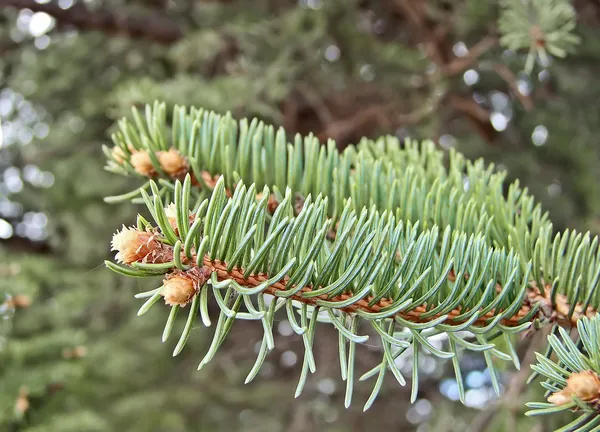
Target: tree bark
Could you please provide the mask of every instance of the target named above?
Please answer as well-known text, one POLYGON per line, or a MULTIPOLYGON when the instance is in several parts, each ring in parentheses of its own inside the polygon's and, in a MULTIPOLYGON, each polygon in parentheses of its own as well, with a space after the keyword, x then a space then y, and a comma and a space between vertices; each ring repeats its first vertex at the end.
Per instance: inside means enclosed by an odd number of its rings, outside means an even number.
POLYGON ((42 4, 38 3, 34 0, 0 0, 0 9, 4 8, 13 7, 20 9, 28 9, 35 12, 44 12, 56 19, 59 24, 73 27, 80 30, 97 30, 109 34, 124 35, 134 39, 144 39, 163 44, 170 44, 182 38, 184 32, 173 22, 157 15, 137 16, 126 16, 103 7, 92 11, 82 4, 76 4, 67 9, 63 9, 53 2, 42 4))

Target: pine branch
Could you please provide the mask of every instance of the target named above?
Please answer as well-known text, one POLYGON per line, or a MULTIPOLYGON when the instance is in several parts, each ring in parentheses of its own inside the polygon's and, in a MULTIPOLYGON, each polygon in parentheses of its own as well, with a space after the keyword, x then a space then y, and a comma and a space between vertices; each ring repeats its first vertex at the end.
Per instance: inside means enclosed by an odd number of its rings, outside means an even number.
POLYGON ((257 121, 236 120, 194 108, 175 107, 169 126, 164 103, 146 107, 144 118, 134 109, 132 121, 122 120, 113 138, 115 148, 105 148, 109 171, 146 178, 144 186, 110 201, 132 200, 146 204, 155 223, 138 216, 137 228, 125 228, 112 239, 118 264, 106 261, 107 267, 125 276, 142 278, 163 277, 162 286, 136 296, 147 299, 137 314, 144 314, 162 297, 171 308, 162 339, 169 339, 178 310, 189 305, 188 320, 173 353, 177 355, 185 346, 197 315, 209 327, 208 299, 212 295, 221 309, 213 341, 199 368, 213 359, 236 319, 260 321, 264 332, 258 357, 245 382, 253 380, 274 344, 272 327, 275 313, 284 307, 291 326, 304 339, 305 355, 296 395, 301 393, 308 376, 316 367, 312 351, 318 321, 330 323, 338 330, 342 377, 346 382, 346 407, 352 402, 356 345, 364 344, 373 335, 380 338, 383 349, 381 363, 359 377, 363 380, 378 376, 365 410, 376 400, 387 370, 403 385, 407 384, 395 361, 401 356, 413 358, 411 401, 418 397, 418 357, 423 350, 453 362, 461 400, 465 398, 459 354, 464 349, 482 352, 497 394, 501 390, 495 358, 520 364, 511 338, 540 328, 571 329, 596 315, 600 302, 600 250, 598 237, 570 231, 554 235, 552 223, 530 196, 515 183, 505 188, 503 175, 481 161, 472 163, 452 151, 446 168, 442 154, 430 143, 408 143, 402 148, 396 138, 364 140, 340 153, 332 140, 324 147, 313 136, 297 137, 289 144, 283 131, 257 121), (448 346, 435 346, 428 338, 442 335, 448 346), (493 341, 502 337, 509 352, 500 352, 493 341), (369 326, 370 334, 359 334, 363 323, 369 326))
MULTIPOLYGON (((336 240, 330 245, 325 239, 332 220, 327 217, 328 199, 318 196, 313 204, 309 195, 297 217, 293 208, 290 188, 271 218, 267 220, 267 188, 263 188, 263 198, 257 202, 255 185, 246 188, 240 181, 231 197, 227 199, 224 177, 219 178, 211 196, 195 206, 190 206, 191 176, 184 183, 175 182, 175 204, 164 208, 157 184, 150 182, 153 199, 143 190, 142 195, 157 225, 153 226, 140 216, 137 229, 125 229, 113 238, 113 247, 118 251, 117 259, 129 267, 106 262, 112 270, 130 277, 164 277, 163 287, 138 295, 148 299, 138 314, 143 314, 162 297, 172 307, 163 337, 169 338, 176 309, 191 304, 188 321, 175 350, 175 356, 184 348, 198 310, 205 325, 211 324, 207 311, 209 284, 221 310, 213 344, 200 367, 212 359, 235 319, 261 320, 265 333, 259 357, 248 378, 253 379, 267 354, 274 346, 271 328, 275 311, 285 306, 292 326, 305 340, 306 356, 298 391, 302 390, 308 371, 316 369, 310 349, 320 311, 326 312, 327 320, 339 330, 344 353, 340 358, 348 385, 346 405, 350 403, 352 392, 350 373, 353 368, 353 352, 347 359, 345 344, 363 344, 370 337, 357 335, 359 321, 368 323, 381 339, 386 352, 380 365, 363 375, 364 380, 389 368, 402 385, 404 380, 393 360, 410 348, 415 356, 423 348, 443 359, 456 359, 458 347, 483 352, 492 373, 495 387, 500 390, 491 356, 518 363, 516 356, 499 352, 491 341, 500 335, 505 337, 526 331, 535 321, 569 326, 584 315, 594 315, 599 299, 590 293, 585 304, 576 302, 582 292, 558 294, 557 286, 538 288, 530 278, 532 263, 522 272, 519 258, 514 252, 489 248, 482 234, 468 236, 447 226, 440 239, 438 227, 418 232, 416 225, 396 221, 392 213, 362 210, 357 214, 348 200, 341 216, 336 240), (445 333, 450 341, 449 352, 438 348, 428 341, 429 336, 445 333), (475 335, 477 343, 465 340, 460 335, 464 330, 475 335), (267 306, 265 295, 273 296, 274 300, 267 306), (297 310, 302 316, 300 325, 295 316, 297 310), (247 311, 239 311, 243 302, 247 311), (251 300, 257 295, 258 306, 251 300), (408 329, 399 332, 397 326, 408 329)), ((416 398, 418 369, 415 361, 412 399, 416 398)), ((365 408, 373 403, 381 384, 379 380, 365 408)), ((462 380, 458 360, 453 360, 458 380, 462 380)), ((560 246, 548 251, 554 257, 560 246)))
POLYGON ((28 9, 34 12, 45 12, 57 20, 59 24, 71 26, 81 30, 98 30, 110 34, 124 35, 136 39, 145 39, 164 44, 170 44, 180 39, 183 35, 181 29, 174 23, 165 18, 154 15, 138 16, 126 16, 102 7, 90 11, 86 6, 79 2, 67 9, 62 8, 53 2, 39 3, 34 0, 1 0, 0 7, 15 7, 19 9, 28 9))
MULTIPOLYGON (((553 307, 557 306, 557 293, 568 294, 567 304, 574 304, 584 295, 587 308, 592 300, 591 294, 600 276, 600 270, 592 260, 599 242, 587 235, 565 232, 552 239, 552 224, 531 197, 515 183, 508 187, 508 195, 504 196, 503 173, 493 173, 493 166, 487 167, 480 161, 470 164, 457 152, 451 152, 448 171, 443 165, 442 154, 429 142, 420 146, 409 142, 401 149, 397 139, 363 140, 356 149, 351 146, 340 154, 331 140, 326 148, 320 146, 314 137, 296 137, 293 145, 287 142, 282 128, 275 134, 274 128, 254 120, 235 122, 227 115, 223 117, 193 108, 188 112, 182 107, 175 107, 171 131, 166 124, 165 104, 155 104, 154 108, 146 107, 145 121, 134 109, 134 124, 125 119, 118 123, 120 131, 112 136, 117 146, 111 150, 104 148, 109 160, 108 169, 119 173, 158 178, 161 188, 158 194, 168 203, 173 195, 172 181, 191 173, 191 185, 201 186, 199 194, 192 189, 196 203, 209 196, 218 175, 223 174, 228 195, 235 193, 235 182, 241 179, 258 187, 273 186, 273 191, 267 198, 269 213, 273 213, 283 198, 281 191, 289 187, 293 196, 300 196, 300 204, 305 196, 321 194, 330 198, 332 203, 327 209, 333 231, 338 231, 341 214, 346 205, 358 212, 371 206, 380 211, 390 211, 399 220, 420 222, 420 228, 425 230, 435 225, 468 234, 481 234, 488 244, 498 248, 508 248, 519 255, 521 271, 525 271, 529 261, 533 262, 533 276, 542 297, 546 296, 547 286, 551 286, 553 307)), ((120 197, 110 197, 109 202, 133 198, 140 202, 139 194, 149 186, 148 182, 142 187, 120 197)), ((301 210, 296 206, 294 216, 301 210)))

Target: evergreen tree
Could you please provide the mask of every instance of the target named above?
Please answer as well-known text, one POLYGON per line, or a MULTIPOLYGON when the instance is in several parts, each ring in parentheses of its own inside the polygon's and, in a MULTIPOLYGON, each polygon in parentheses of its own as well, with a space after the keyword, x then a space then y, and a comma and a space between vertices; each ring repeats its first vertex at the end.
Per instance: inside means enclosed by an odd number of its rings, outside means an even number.
MULTIPOLYGON (((191 367, 211 344, 211 332, 194 330, 193 341, 174 359, 159 341, 166 317, 158 307, 135 319, 134 293, 147 289, 145 281, 128 281, 98 267, 110 255, 105 240, 123 223, 130 224, 140 207, 102 203, 102 197, 127 192, 141 183, 104 172, 101 148, 107 129, 123 141, 113 120, 158 99, 166 101, 164 130, 170 128, 174 104, 192 105, 285 126, 291 144, 297 131, 304 137, 313 131, 323 144, 331 137, 340 149, 364 137, 392 133, 398 137, 429 138, 445 149, 452 145, 470 157, 482 156, 507 168, 507 184, 518 177, 549 211, 558 232, 570 227, 597 232, 598 194, 595 176, 599 149, 589 141, 596 129, 594 68, 597 24, 593 2, 540 1, 486 2, 331 1, 257 2, 72 1, 7 0, 0 10, 1 117, 4 145, 1 151, 0 234, 3 250, 3 291, 11 295, 1 311, 15 310, 13 320, 3 322, 4 332, 0 429, 33 430, 320 430, 391 428, 408 430, 431 417, 430 427, 456 422, 456 431, 481 421, 491 412, 466 410, 449 401, 459 397, 437 388, 455 368, 454 362, 437 362, 425 351, 420 353, 419 400, 410 408, 410 392, 387 379, 367 415, 356 402, 344 411, 345 387, 332 380, 339 372, 336 328, 322 327, 314 347, 317 380, 308 379, 303 397, 292 399, 305 342, 282 315, 273 334, 275 345, 260 373, 268 378, 241 385, 260 348, 261 325, 234 326, 214 361, 195 374, 191 367), (529 76, 520 72, 525 66, 533 68, 529 76)), ((284 200, 287 185, 303 194, 288 199, 301 209, 307 194, 335 190, 316 177, 307 184, 288 184, 287 178, 265 180, 276 199, 265 193, 267 209, 284 200)), ((421 165, 410 159, 394 161, 413 168, 412 174, 402 172, 398 184, 411 179, 416 191, 432 186, 444 163, 428 148, 429 160, 421 165)), ((198 182, 212 187, 222 173, 231 192, 239 179, 231 172, 217 170, 226 158, 190 161, 188 149, 180 148, 198 182)), ((511 414, 486 422, 492 426, 514 416, 527 431, 540 420, 526 423, 523 403, 507 404, 505 396, 490 405, 511 414)), ((431 230, 436 218, 421 221, 424 208, 418 206, 397 217, 418 224, 415 235, 431 230)), ((463 357, 460 366, 466 378, 486 367, 481 355, 463 357)), ((381 346, 355 352, 361 367, 374 364, 386 350, 381 346)), ((492 221, 494 244, 515 248, 500 221, 492 221)), ((387 208, 382 198, 351 194, 358 215, 363 204, 387 208)), ((465 233, 478 233, 486 215, 477 207, 464 227, 465 233)), ((347 187, 373 180, 366 164, 364 173, 347 171, 347 187)), ((164 203, 169 204, 176 177, 161 175, 164 203)), ((381 156, 379 147, 365 142, 358 146, 374 165, 381 156)), ((329 198, 328 215, 338 220, 344 194, 329 198)), ((501 385, 506 385, 513 369, 493 359, 501 385)), ((373 387, 356 384, 353 400, 367 401, 373 387)), ((218 322, 220 308, 211 294, 207 300, 213 327, 218 322)), ((237 173, 247 186, 257 181, 252 170, 237 173)), ((467 379, 464 398, 468 404, 478 394, 467 379)), ((525 370, 530 346, 529 342, 518 349, 525 370)), ((526 400, 540 400, 544 395, 532 385, 526 400)), ((181 331, 188 315, 179 312, 174 329, 181 331)), ((155 135, 135 149, 155 145, 155 135)), ((331 158, 355 157, 352 149, 331 158)), ((370 333, 368 345, 377 344, 378 333, 370 333)), ((550 383, 558 394, 567 383, 550 383)), ((324 244, 336 244, 332 229, 324 244)), ((495 339, 498 352, 511 352, 495 339)), ((167 146, 181 144, 168 135, 167 146)), ((570 295, 590 291, 588 284, 570 295)), ((206 187, 196 199, 209 198, 206 187)), ((515 256, 530 246, 517 245, 515 256)), ((160 172, 155 161, 145 167, 160 172)), ((200 138, 212 149, 211 137, 200 138)), ((460 186, 458 177, 446 185, 460 186)), ((322 151, 333 155, 333 144, 322 151)), ((400 364, 404 375, 411 364, 400 364)), ((111 167, 121 169, 112 157, 111 167)))

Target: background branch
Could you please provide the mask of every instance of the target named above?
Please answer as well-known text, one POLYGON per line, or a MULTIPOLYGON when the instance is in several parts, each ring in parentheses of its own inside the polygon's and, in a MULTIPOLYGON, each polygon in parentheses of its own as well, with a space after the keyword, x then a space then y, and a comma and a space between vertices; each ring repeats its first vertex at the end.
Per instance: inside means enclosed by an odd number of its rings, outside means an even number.
POLYGON ((519 89, 517 83, 517 78, 511 70, 504 64, 499 63, 494 65, 494 69, 501 78, 506 82, 513 93, 519 100, 524 109, 530 112, 534 107, 533 101, 531 97, 522 93, 519 89))
POLYGON ((67 9, 63 9, 53 2, 41 4, 33 0, 0 0, 0 8, 13 7, 20 9, 28 9, 34 12, 45 12, 54 18, 62 25, 68 25, 81 30, 98 30, 108 34, 125 35, 134 39, 145 39, 164 44, 170 44, 180 39, 183 35, 182 31, 174 22, 156 15, 137 16, 120 14, 102 7, 92 11, 82 4, 78 3, 67 9))

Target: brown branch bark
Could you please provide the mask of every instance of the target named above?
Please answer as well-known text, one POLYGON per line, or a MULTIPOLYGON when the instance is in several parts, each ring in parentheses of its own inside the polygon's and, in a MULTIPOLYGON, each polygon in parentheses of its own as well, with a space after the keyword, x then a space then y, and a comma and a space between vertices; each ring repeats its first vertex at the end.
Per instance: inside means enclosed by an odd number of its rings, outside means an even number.
POLYGON ((438 39, 436 38, 435 29, 431 27, 425 18, 425 2, 417 2, 410 0, 393 0, 397 8, 414 26, 422 42, 423 42, 426 54, 438 67, 442 67, 446 63, 444 59, 444 52, 438 45, 438 39))
POLYGON ((463 57, 457 57, 449 63, 443 65, 442 70, 443 74, 448 77, 455 76, 463 72, 468 68, 473 65, 474 62, 486 52, 497 44, 497 38, 488 35, 470 48, 468 54, 463 57))
POLYGON ((492 142, 497 133, 490 121, 490 114, 488 110, 478 104, 474 99, 454 93, 447 94, 447 100, 449 104, 456 112, 461 114, 471 123, 473 128, 476 129, 481 136, 485 137, 488 142, 492 142))
POLYGON ((35 12, 44 12, 56 19, 59 24, 70 26, 83 31, 96 30, 109 34, 124 35, 134 39, 144 39, 163 44, 170 44, 180 39, 183 35, 181 29, 173 22, 165 18, 156 15, 136 16, 126 16, 102 7, 92 11, 80 2, 67 9, 63 9, 53 2, 41 4, 33 0, 0 0, 0 8, 14 7, 20 9, 28 9, 35 12))
POLYGON ((304 82, 299 82, 296 86, 297 90, 313 109, 318 116, 319 120, 322 124, 327 125, 334 123, 335 119, 331 111, 327 106, 324 101, 316 91, 308 84, 304 82))
MULTIPOLYGON (((396 8, 414 28, 420 40, 423 44, 425 53, 432 63, 436 65, 440 72, 442 78, 449 78, 457 75, 473 65, 478 58, 497 44, 497 38, 492 35, 488 35, 472 46, 467 56, 459 58, 452 53, 452 45, 445 40, 440 38, 436 33, 445 34, 444 24, 437 25, 427 20, 426 2, 419 2, 407 0, 393 0, 396 8)), ((489 122, 489 113, 483 108, 479 106, 471 99, 450 93, 445 100, 449 101, 450 105, 455 111, 468 119, 474 129, 489 142, 493 142, 497 132, 489 122)))
POLYGON ((531 111, 534 107, 533 101, 531 97, 522 93, 519 89, 517 83, 517 78, 514 74, 506 65, 502 64, 494 64, 494 69, 499 76, 506 82, 511 90, 519 100, 521 104, 526 111, 531 111))
MULTIPOLYGON (((550 287, 546 286, 544 292, 538 287, 535 281, 531 281, 519 309, 512 315, 504 318, 497 323, 509 327, 521 326, 525 319, 531 320, 538 319, 555 323, 566 328, 573 328, 581 317, 586 316, 590 317, 596 315, 596 310, 589 305, 585 311, 579 302, 569 316, 570 307, 565 296, 559 293, 552 300, 550 287), (536 306, 540 306, 533 314, 532 311, 536 306)), ((346 292, 333 296, 327 294, 313 295, 323 287, 308 285, 299 288, 295 285, 289 284, 289 275, 285 275, 281 280, 265 287, 261 292, 277 297, 283 297, 317 307, 320 300, 330 303, 327 307, 351 314, 362 312, 370 315, 387 310, 394 304, 394 299, 383 298, 375 302, 373 295, 358 299, 352 299, 357 293, 346 292), (288 291, 297 290, 293 294, 288 291), (310 293, 314 294, 310 297, 306 296, 310 293)), ((197 289, 203 289, 204 284, 211 275, 215 275, 219 281, 234 281, 245 288, 255 288, 268 281, 270 276, 264 273, 255 273, 245 276, 245 269, 237 267, 228 268, 228 264, 205 255, 200 259, 193 253, 189 260, 182 252, 181 261, 190 266, 187 271, 179 270, 174 265, 166 275, 168 279, 177 275, 183 275, 193 281, 197 289)), ((459 325, 469 320, 461 316, 474 310, 457 307, 446 313, 440 313, 430 316, 422 316, 431 310, 432 305, 425 303, 407 310, 401 310, 390 316, 414 323, 426 323, 440 319, 445 325, 459 325)), ((152 235, 149 240, 145 239, 139 240, 144 242, 145 248, 140 248, 135 245, 122 247, 136 250, 134 256, 125 255, 125 262, 130 264, 136 262, 159 264, 174 262, 174 247, 163 243, 152 235)), ((498 315, 503 313, 503 309, 493 309, 483 314, 480 308, 476 319, 469 325, 483 328, 491 323, 498 315)), ((447 276, 448 281, 456 281, 457 277, 453 269, 447 276)), ((500 293, 505 289, 497 283, 495 292, 500 293)), ((149 236, 146 232, 137 231, 141 235, 149 236)), ((467 281, 469 275, 461 275, 467 281)))
POLYGON ((317 135, 320 140, 324 141, 329 138, 333 139, 338 142, 343 142, 358 129, 370 122, 374 122, 380 126, 384 126, 388 128, 393 124, 397 127, 415 124, 421 122, 433 113, 439 106, 443 99, 443 94, 439 95, 435 95, 420 108, 408 113, 396 113, 393 104, 381 105, 383 104, 372 105, 360 110, 350 117, 330 123, 326 129, 317 135))
POLYGON ((7 239, 0 240, 0 247, 5 248, 15 253, 19 252, 20 253, 41 254, 45 255, 53 252, 51 247, 49 243, 45 242, 40 242, 29 240, 29 239, 17 236, 12 237, 7 239))
MULTIPOLYGON (((269 276, 261 273, 251 275, 245 278, 243 269, 235 268, 229 271, 226 264, 219 261, 204 257, 203 264, 212 273, 216 273, 219 281, 232 280, 245 287, 255 287, 267 281, 269 276)), ((368 313, 377 313, 392 305, 393 300, 384 298, 373 305, 368 305, 374 297, 368 297, 357 301, 348 306, 339 308, 339 310, 349 313, 355 313, 359 310, 368 313)), ((305 304, 316 305, 318 300, 325 300, 331 302, 340 302, 345 301, 352 297, 352 294, 345 293, 332 297, 325 294, 314 297, 305 297, 301 294, 310 293, 316 289, 311 286, 306 286, 301 289, 299 293, 293 295, 289 298, 305 304)), ((414 323, 425 323, 439 318, 443 315, 436 315, 422 319, 421 314, 428 312, 428 305, 424 304, 409 311, 398 311, 395 316, 414 323)), ((527 315, 532 307, 526 303, 514 316, 503 320, 499 323, 508 326, 518 326, 521 319, 527 315)), ((287 285, 287 277, 282 281, 278 282, 266 288, 264 292, 278 298, 278 291, 286 291, 294 288, 287 285)), ((457 325, 463 322, 455 318, 467 311, 456 308, 448 313, 444 323, 451 325, 457 325)), ((479 318, 472 325, 479 326, 486 326, 496 315, 497 311, 492 310, 479 318)), ((539 289, 537 292, 532 290, 527 298, 535 299, 539 298, 539 289)))
POLYGON ((451 106, 456 110, 472 118, 481 122, 489 123, 490 115, 487 109, 484 108, 478 104, 473 99, 454 93, 448 95, 448 101, 451 106))
POLYGON ((342 142, 357 129, 374 120, 381 122, 384 117, 387 118, 386 112, 389 112, 389 107, 384 105, 373 105, 360 110, 348 118, 340 120, 330 123, 326 129, 317 135, 320 141, 324 141, 329 138, 333 139, 337 142, 342 142))

